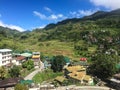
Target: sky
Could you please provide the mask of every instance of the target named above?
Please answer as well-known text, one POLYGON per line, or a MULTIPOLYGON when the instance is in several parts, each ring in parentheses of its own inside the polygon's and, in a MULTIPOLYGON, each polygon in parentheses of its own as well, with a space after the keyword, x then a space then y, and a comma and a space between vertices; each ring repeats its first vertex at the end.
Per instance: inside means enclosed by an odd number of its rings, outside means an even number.
POLYGON ((0 26, 7 27, 12 29, 16 29, 19 31, 34 30, 32 29, 38 28, 42 28, 46 26, 48 24, 52 23, 56 23, 65 19, 72 18, 79 18, 90 15, 94 13, 99 10, 108 11, 120 8, 120 0, 0 0, 0 26))

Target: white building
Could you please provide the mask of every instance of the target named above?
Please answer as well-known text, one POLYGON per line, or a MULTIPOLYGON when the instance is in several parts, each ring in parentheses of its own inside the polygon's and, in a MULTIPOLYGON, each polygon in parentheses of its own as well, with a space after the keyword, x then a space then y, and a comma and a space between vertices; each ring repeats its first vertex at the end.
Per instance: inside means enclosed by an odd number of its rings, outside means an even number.
POLYGON ((0 49, 0 66, 4 66, 10 63, 11 63, 12 59, 12 50, 8 49, 0 49))

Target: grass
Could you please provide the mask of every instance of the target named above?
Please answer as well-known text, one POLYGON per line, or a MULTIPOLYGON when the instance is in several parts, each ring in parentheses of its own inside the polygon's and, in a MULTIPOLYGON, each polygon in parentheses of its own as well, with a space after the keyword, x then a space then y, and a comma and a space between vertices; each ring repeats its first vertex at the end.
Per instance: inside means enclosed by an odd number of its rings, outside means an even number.
POLYGON ((38 51, 44 53, 44 55, 49 56, 58 55, 62 55, 67 56, 72 59, 76 58, 74 54, 74 46, 73 42, 61 42, 57 40, 52 40, 50 41, 39 42, 37 41, 34 42, 38 42, 31 45, 29 41, 29 43, 24 43, 25 47, 30 50, 33 51, 38 51))
POLYGON ((21 76, 24 77, 26 76, 35 70, 34 68, 30 70, 28 70, 25 68, 24 67, 21 71, 21 76))
MULTIPOLYGON (((45 56, 49 56, 49 57, 57 55, 62 55, 67 56, 72 60, 79 60, 80 56, 80 55, 75 54, 74 46, 74 42, 61 42, 57 40, 53 40, 49 41, 39 42, 37 40, 33 40, 33 39, 31 40, 35 42, 34 43, 32 42, 34 44, 31 44, 31 41, 27 42, 29 41, 24 41, 24 44, 27 49, 27 50, 36 51, 42 52, 45 56)), ((92 53, 96 51, 97 47, 95 46, 90 47, 88 48, 88 52, 92 53)), ((82 46, 85 42, 82 40, 76 43, 78 43, 78 44, 82 46)))
POLYGON ((49 70, 46 70, 37 74, 33 77, 33 81, 36 83, 42 83, 44 81, 50 81, 58 76, 60 76, 64 74, 62 72, 58 72, 54 73, 52 70, 48 69, 49 70))

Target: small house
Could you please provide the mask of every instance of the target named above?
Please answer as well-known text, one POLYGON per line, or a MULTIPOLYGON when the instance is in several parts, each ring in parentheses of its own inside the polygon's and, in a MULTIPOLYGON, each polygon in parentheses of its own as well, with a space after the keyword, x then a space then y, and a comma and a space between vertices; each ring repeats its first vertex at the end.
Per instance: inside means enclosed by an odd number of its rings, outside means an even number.
MULTIPOLYGON (((2 89, 5 90, 8 88, 13 88, 12 89, 13 90, 13 89, 15 86, 17 84, 22 80, 24 79, 21 77, 17 77, 15 78, 8 78, 0 81, 0 90, 2 89)), ((11 89, 10 89, 10 90, 11 90, 11 89)))

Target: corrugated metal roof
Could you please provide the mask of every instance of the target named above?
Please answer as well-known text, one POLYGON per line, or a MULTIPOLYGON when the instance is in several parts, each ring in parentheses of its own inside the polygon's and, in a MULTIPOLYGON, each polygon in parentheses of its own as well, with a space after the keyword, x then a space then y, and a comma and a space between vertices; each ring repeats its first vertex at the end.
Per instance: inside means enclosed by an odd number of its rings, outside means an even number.
POLYGON ((32 57, 32 54, 30 53, 22 53, 21 56, 28 57, 32 57))
POLYGON ((0 52, 11 52, 13 50, 9 49, 0 49, 0 52))

